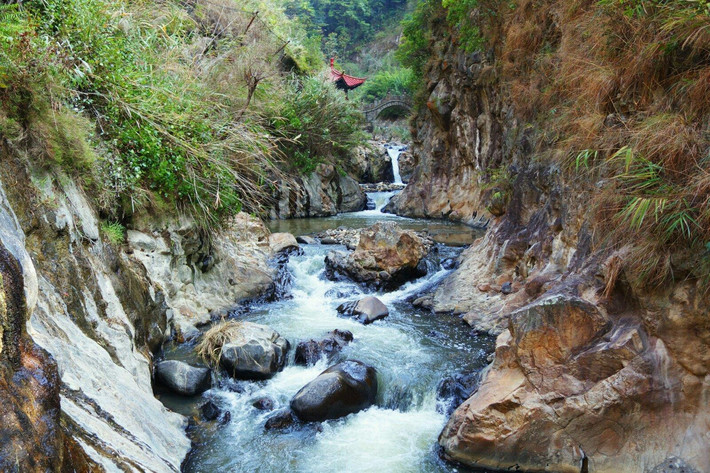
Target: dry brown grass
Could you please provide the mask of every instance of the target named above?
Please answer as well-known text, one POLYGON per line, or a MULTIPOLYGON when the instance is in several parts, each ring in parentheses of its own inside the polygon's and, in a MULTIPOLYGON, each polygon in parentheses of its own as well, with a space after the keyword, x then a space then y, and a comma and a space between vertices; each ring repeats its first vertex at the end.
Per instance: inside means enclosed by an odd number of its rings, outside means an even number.
POLYGON ((594 210, 599 245, 618 248, 632 242, 634 248, 626 254, 628 272, 654 284, 660 284, 671 278, 688 276, 677 271, 684 254, 702 254, 710 236, 710 143, 706 127, 710 113, 710 11, 699 3, 682 0, 664 3, 644 2, 643 9, 631 15, 617 2, 545 0, 541 1, 517 0, 512 8, 500 8, 502 30, 497 48, 503 85, 520 117, 542 130, 537 150, 541 155, 562 156, 573 180, 582 177, 579 172, 594 169, 595 179, 603 179, 606 185, 595 193, 591 205, 594 210), (580 165, 581 152, 593 157, 580 165))
POLYGON ((237 340, 241 335, 244 325, 243 323, 231 320, 225 320, 213 326, 203 335, 201 340, 195 349, 197 353, 204 361, 213 366, 219 365, 222 353, 222 349, 223 345, 231 341, 237 340))

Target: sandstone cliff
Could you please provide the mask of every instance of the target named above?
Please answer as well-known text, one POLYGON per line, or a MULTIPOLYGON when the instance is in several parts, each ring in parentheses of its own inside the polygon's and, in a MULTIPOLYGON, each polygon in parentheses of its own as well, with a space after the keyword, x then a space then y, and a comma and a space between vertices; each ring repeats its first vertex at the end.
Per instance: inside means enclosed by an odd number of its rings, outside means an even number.
MULTIPOLYGON (((419 164, 407 188, 388 207, 403 215, 449 219, 472 223, 490 221, 487 233, 462 254, 460 267, 434 293, 434 311, 459 313, 473 327, 499 335, 493 363, 487 368, 478 391, 455 411, 439 439, 446 457, 474 467, 562 472, 622 472, 710 471, 710 411, 707 400, 710 389, 710 303, 704 283, 678 263, 676 271, 685 275, 649 288, 627 272, 629 261, 639 257, 626 245, 610 245, 589 203, 606 183, 569 174, 553 156, 556 140, 540 128, 544 120, 524 120, 509 96, 504 69, 497 63, 496 52, 464 54, 450 39, 452 33, 440 23, 434 30, 433 56, 425 68, 428 100, 413 118, 413 150, 419 164)), ((560 30, 558 11, 552 11, 549 22, 538 27, 550 27, 553 48, 578 30, 560 30)), ((521 17, 537 10, 528 3, 518 13, 521 17)), ((604 126, 615 127, 614 122, 600 118, 604 126)))

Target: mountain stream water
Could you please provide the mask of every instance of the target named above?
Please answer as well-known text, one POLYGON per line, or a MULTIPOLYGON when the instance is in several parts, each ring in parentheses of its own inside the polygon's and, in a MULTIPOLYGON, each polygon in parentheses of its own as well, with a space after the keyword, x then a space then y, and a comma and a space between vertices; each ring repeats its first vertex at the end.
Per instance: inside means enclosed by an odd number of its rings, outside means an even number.
MULTIPOLYGON (((368 472, 452 472, 458 469, 440 460, 437 450, 437 437, 447 421, 450 399, 436 395, 442 382, 453 375, 475 373, 482 369, 493 346, 493 338, 476 334, 457 317, 432 313, 413 306, 410 300, 443 280, 452 271, 440 266, 440 262, 459 253, 461 249, 450 245, 437 244, 428 275, 393 292, 376 294, 390 309, 389 317, 366 326, 337 314, 336 307, 343 302, 361 297, 363 290, 353 283, 328 281, 324 276, 324 259, 328 251, 345 247, 302 245, 304 254, 291 256, 287 264, 290 283, 289 296, 275 302, 254 303, 240 313, 239 318, 270 326, 295 345, 301 340, 320 339, 332 329, 350 330, 355 338, 331 364, 344 359, 357 359, 377 368, 379 389, 376 406, 347 417, 318 424, 307 424, 281 431, 266 431, 263 424, 274 413, 259 410, 251 405, 256 399, 267 397, 274 401, 276 410, 287 407, 294 394, 330 365, 325 359, 310 367, 293 365, 293 348, 287 366, 270 380, 253 382, 222 379, 218 386, 193 399, 164 394, 160 398, 171 409, 196 418, 197 407, 208 399, 229 413, 229 422, 195 421, 189 430, 194 447, 182 470, 191 473, 236 472, 303 473, 368 472)), ((340 226, 360 228, 382 220, 395 220, 403 227, 429 232, 459 246, 469 243, 477 233, 471 228, 444 222, 420 221, 383 214, 380 210, 394 193, 373 193, 369 197, 376 201, 377 209, 321 219, 306 219, 272 222, 272 231, 289 231, 297 235, 340 226)), ((183 344, 166 353, 167 358, 194 360, 193 346, 183 344)))

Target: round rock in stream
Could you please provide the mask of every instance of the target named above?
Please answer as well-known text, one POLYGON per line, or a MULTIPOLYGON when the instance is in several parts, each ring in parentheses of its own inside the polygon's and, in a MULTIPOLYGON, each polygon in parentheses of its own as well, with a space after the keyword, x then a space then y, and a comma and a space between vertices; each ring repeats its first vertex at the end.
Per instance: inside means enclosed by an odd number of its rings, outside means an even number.
POLYGON ((241 322, 241 327, 237 333, 230 341, 222 346, 220 363, 228 372, 232 376, 239 379, 261 380, 271 378, 274 374, 282 369, 285 363, 286 355, 290 347, 289 342, 278 333, 266 326, 248 322, 241 322))
POLYGON ((374 403, 378 388, 375 368, 354 360, 348 360, 333 366, 323 372, 315 379, 299 390, 290 402, 290 406, 296 416, 303 421, 312 422, 318 422, 342 417, 370 407, 374 403))
POLYGON ((360 322, 366 325, 383 318, 387 317, 390 314, 388 308, 377 298, 373 296, 368 296, 357 301, 349 302, 342 304, 336 309, 339 313, 355 317, 360 322))
POLYGON ((179 394, 189 396, 199 394, 210 388, 211 382, 210 369, 205 367, 194 367, 184 362, 176 360, 168 360, 157 363, 155 370, 156 381, 160 384, 179 394))
POLYGON ((308 366, 313 365, 318 362, 324 354, 330 359, 339 353, 343 347, 353 340, 353 334, 346 330, 342 331, 337 329, 328 333, 327 337, 318 341, 313 339, 301 342, 296 346, 295 353, 294 363, 298 365, 304 365, 308 366))

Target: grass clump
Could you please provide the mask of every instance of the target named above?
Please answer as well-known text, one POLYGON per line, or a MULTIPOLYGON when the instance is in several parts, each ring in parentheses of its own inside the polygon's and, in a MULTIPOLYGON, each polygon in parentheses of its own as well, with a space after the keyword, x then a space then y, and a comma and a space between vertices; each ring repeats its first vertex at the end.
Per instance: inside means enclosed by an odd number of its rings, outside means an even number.
MULTIPOLYGON (((190 214, 206 227, 243 208, 259 213, 271 194, 270 183, 283 177, 279 166, 285 142, 331 142, 340 138, 329 130, 297 126, 287 130, 271 129, 274 123, 265 118, 264 105, 292 99, 296 86, 283 76, 285 66, 301 72, 323 62, 298 24, 288 20, 276 2, 237 4, 229 0, 197 1, 188 10, 179 2, 152 3, 117 0, 34 0, 0 7, 0 134, 15 146, 38 151, 32 157, 49 165, 58 165, 88 183, 97 182, 96 188, 106 187, 113 196, 100 198, 102 213, 122 222, 136 212, 160 207, 190 214), (316 132, 321 136, 309 140, 304 133, 316 132)), ((315 111, 319 102, 310 102, 315 111)), ((315 147, 328 151, 321 143, 315 147)), ((287 108, 284 103, 272 108, 287 108)))
POLYGON ((243 323, 231 320, 224 320, 219 323, 211 327, 202 337, 195 349, 197 353, 204 361, 212 366, 218 366, 221 359, 222 349, 223 345, 240 338, 244 327, 243 323))
POLYGON ((101 230, 108 240, 108 241, 114 245, 119 245, 124 242, 126 230, 125 226, 120 223, 116 222, 102 222, 101 226, 101 230))

